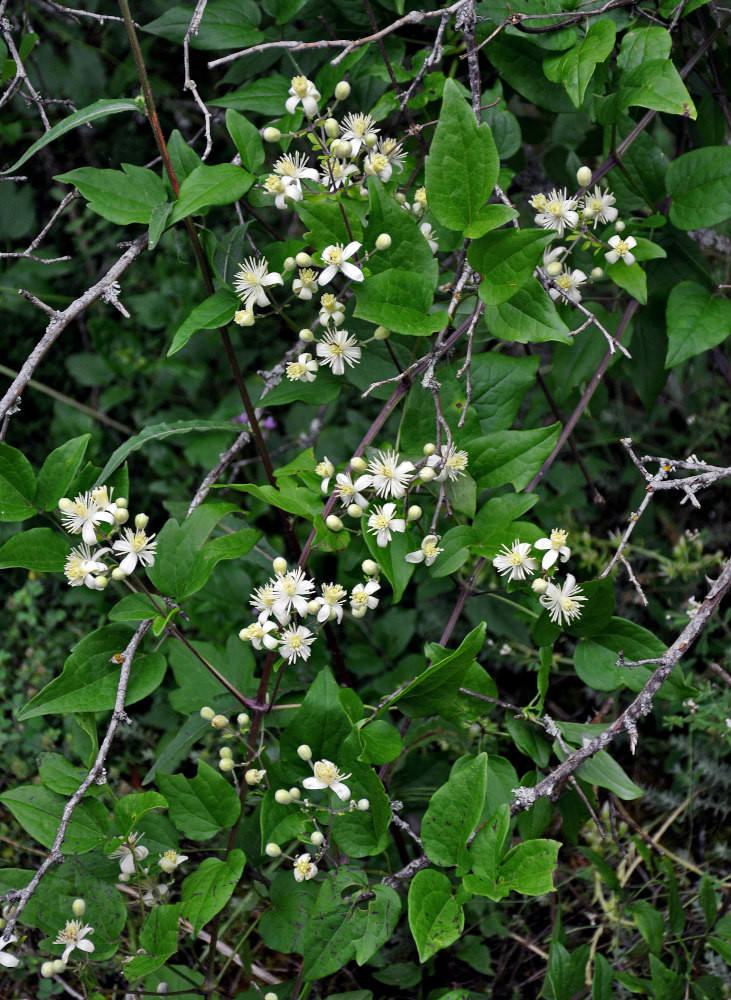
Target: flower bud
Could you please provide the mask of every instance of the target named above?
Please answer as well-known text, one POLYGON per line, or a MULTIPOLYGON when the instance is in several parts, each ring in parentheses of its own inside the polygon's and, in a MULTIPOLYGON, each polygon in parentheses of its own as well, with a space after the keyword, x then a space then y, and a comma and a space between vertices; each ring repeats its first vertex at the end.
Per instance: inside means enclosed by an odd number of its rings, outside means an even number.
POLYGON ((625 229, 625 223, 621 219, 617 219, 614 224, 616 232, 622 233, 625 229))
POLYGON ((234 317, 234 323, 242 327, 249 327, 255 325, 255 315, 252 309, 243 309, 235 312, 234 317))
POLYGON ((337 515, 331 514, 326 518, 325 522, 328 529, 334 532, 341 531, 343 528, 343 522, 337 515))
POLYGON ((419 475, 422 481, 426 483, 431 482, 435 477, 435 470, 428 466, 425 466, 420 470, 419 475))
POLYGON ((263 779, 267 770, 252 768, 246 770, 244 777, 246 783, 250 786, 258 785, 263 779))
POLYGON ((72 912, 75 917, 79 917, 83 916, 86 910, 86 906, 85 902, 82 898, 78 898, 73 901, 72 906, 72 912))
POLYGON ((126 509, 128 506, 128 498, 120 497, 115 501, 117 508, 122 508, 126 509))
POLYGON ((595 267, 590 271, 590 276, 593 280, 597 280, 601 279, 604 275, 604 270, 600 267, 595 267))
POLYGON ((434 443, 425 443, 422 450, 425 456, 430 456, 434 454, 436 450, 436 447, 434 443))
POLYGON ((384 340, 390 338, 390 331, 386 328, 382 326, 378 326, 375 330, 373 335, 375 340, 384 340))
POLYGON ((220 770, 224 772, 229 772, 234 770, 235 766, 233 759, 225 757, 221 757, 218 764, 220 770))
POLYGON ((105 590, 108 585, 109 581, 107 577, 101 575, 94 578, 94 589, 101 591, 105 590))
POLYGON ((544 594, 546 591, 548 586, 548 582, 542 578, 537 578, 532 582, 531 587, 534 592, 540 595, 544 594))
POLYGON ((307 609, 309 614, 315 615, 319 612, 320 606, 320 602, 318 599, 314 599, 308 602, 307 609))
POLYGON ((417 520, 421 517, 423 512, 421 507, 417 505, 414 505, 409 507, 407 514, 407 517, 409 521, 417 520))
POLYGON ((374 133, 370 132, 364 137, 364 142, 367 148, 372 148, 376 145, 377 141, 377 137, 374 133))
POLYGON ((44 978, 51 978, 54 974, 54 961, 47 961, 41 964, 40 974, 44 978))
POLYGON ((221 714, 217 714, 210 720, 212 728, 220 729, 225 729, 228 725, 228 721, 227 717, 221 714))
POLYGON ((289 790, 289 794, 290 794, 293 800, 299 800, 301 797, 301 792, 299 788, 295 787, 291 787, 289 790))
POLYGON ((384 250, 389 248, 392 244, 392 239, 390 235, 386 233, 381 233, 377 238, 375 242, 376 249, 380 250, 384 250))
POLYGON ((304 328, 299 331, 299 339, 306 343, 310 343, 314 341, 314 335, 312 331, 308 328, 304 328))
POLYGON ((324 842, 324 835, 319 831, 314 831, 310 837, 310 842, 317 847, 321 846, 324 842))
POLYGON ((312 759, 312 751, 310 746, 306 744, 301 744, 297 749, 297 753, 300 758, 304 761, 308 761, 312 759))
POLYGON ((268 857, 275 858, 279 857, 282 853, 279 845, 273 842, 268 842, 265 847, 265 853, 268 857))
POLYGON ((138 531, 144 530, 149 522, 148 516, 143 513, 141 513, 135 516, 135 526, 138 531))
POLYGON ((207 706, 203 706, 200 711, 200 715, 205 721, 210 721, 214 718, 215 714, 214 710, 207 706))
POLYGON ((552 261, 547 264, 546 268, 546 272, 549 277, 555 278, 561 273, 562 269, 562 264, 558 261, 552 261))
POLYGON ((311 266, 313 263, 312 257, 307 253, 303 251, 296 254, 295 260, 298 267, 305 268, 311 266))
POLYGON ((347 140, 337 139, 333 141, 331 148, 331 152, 336 156, 340 158, 346 158, 350 156, 352 152, 352 144, 347 140))
POLYGON ((283 805, 287 805, 291 803, 292 799, 291 794, 285 789, 277 789, 274 796, 276 802, 283 805))
POLYGON ((222 759, 232 759, 233 755, 232 751, 230 747, 223 747, 219 749, 219 754, 222 759))
POLYGON ((296 269, 296 262, 295 258, 290 256, 286 258, 283 264, 283 269, 286 271, 290 271, 296 269))
POLYGON ((359 473, 365 472, 367 468, 367 464, 362 457, 353 457, 350 462, 350 466, 353 471, 359 473))
POLYGON ((361 568, 363 572, 366 576, 373 576, 379 573, 380 567, 378 563, 370 559, 368 559, 363 561, 361 568))
POLYGON ((54 974, 61 974, 67 970, 67 964, 60 957, 52 961, 53 971, 54 974))
POLYGON ((594 209, 590 206, 585 206, 582 212, 583 218, 586 220, 590 220, 594 218, 595 214, 594 209))
POLYGON ((250 719, 247 713, 240 713, 237 717, 237 723, 240 728, 246 727, 249 723, 250 719))
POLYGON ((325 134, 331 139, 335 139, 339 137, 340 133, 340 127, 336 119, 332 118, 328 118, 324 123, 325 134))
POLYGON ((281 131, 277 128, 273 126, 270 126, 263 129, 262 136, 266 142, 278 142, 281 138, 281 131))
POLYGON ((287 564, 286 560, 282 557, 278 557, 273 560, 272 566, 274 571, 277 576, 284 576, 287 572, 287 564))
POLYGON ((118 508, 113 515, 115 524, 122 525, 126 523, 129 518, 129 511, 124 508, 118 508))
POLYGON ((360 518, 363 514, 363 509, 357 504, 354 503, 349 505, 347 509, 347 513, 350 517, 355 518, 360 518))
POLYGON ((69 511, 73 507, 73 503, 70 499, 66 497, 61 497, 58 502, 58 507, 61 512, 69 511))
POLYGON ((360 811, 368 811, 370 806, 369 800, 367 798, 363 798, 357 801, 357 809, 360 811))
POLYGON ((111 575, 112 579, 116 581, 120 581, 126 579, 126 575, 124 571, 119 567, 115 567, 112 571, 111 575))
POLYGON ((276 993, 272 992, 269 992, 264 994, 263 1000, 278 1000, 276 993))
POLYGON ((351 91, 351 86, 346 80, 342 80, 337 83, 334 92, 334 94, 337 100, 341 101, 347 99, 351 91))
POLYGON ((368 607, 363 606, 361 607, 351 607, 351 616, 356 619, 364 618, 368 607))
POLYGON ((397 192, 394 197, 398 204, 402 206, 406 203, 406 195, 402 192, 397 192))
POLYGON ((586 187, 591 183, 592 173, 591 169, 587 165, 582 165, 577 171, 576 175, 577 181, 581 187, 586 187))

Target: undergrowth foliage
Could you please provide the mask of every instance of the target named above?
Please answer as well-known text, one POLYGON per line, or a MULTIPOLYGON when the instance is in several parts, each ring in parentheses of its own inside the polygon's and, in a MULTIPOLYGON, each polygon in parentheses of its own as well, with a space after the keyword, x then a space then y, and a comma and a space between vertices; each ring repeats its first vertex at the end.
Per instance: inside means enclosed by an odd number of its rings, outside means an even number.
POLYGON ((728 220, 731 215, 727 13, 710 2, 527 3, 518 13, 489 0, 425 11, 400 2, 324 5, 311 0, 203 0, 195 6, 117 10, 44 4, 21 12, 0 2, 4 117, 0 233, 19 250, 2 251, 11 384, 0 403, 0 566, 11 572, 0 674, 12 718, 3 721, 1 996, 308 998, 626 997, 709 1000, 730 996, 731 922, 727 843, 731 686, 724 598, 731 585, 721 481, 729 367, 720 346, 729 333, 728 220))

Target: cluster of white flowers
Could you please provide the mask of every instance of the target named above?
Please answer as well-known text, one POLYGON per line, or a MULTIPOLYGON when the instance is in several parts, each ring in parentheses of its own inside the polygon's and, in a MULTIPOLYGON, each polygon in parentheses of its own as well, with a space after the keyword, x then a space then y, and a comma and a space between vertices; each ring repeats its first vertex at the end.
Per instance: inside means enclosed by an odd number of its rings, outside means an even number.
MULTIPOLYGON (((133 881, 137 884, 142 902, 150 906, 158 905, 167 894, 169 887, 150 872, 150 867, 140 865, 149 855, 148 847, 140 843, 143 835, 136 831, 131 831, 117 849, 110 853, 109 857, 119 860, 120 868, 119 882, 125 883, 133 881)), ((178 867, 188 860, 188 856, 179 853, 173 849, 168 849, 158 858, 157 865, 165 875, 173 874, 178 867)))
POLYGON ((71 587, 84 585, 93 590, 103 590, 108 584, 106 557, 121 559, 111 572, 111 579, 122 580, 134 573, 138 563, 144 566, 154 566, 156 545, 155 536, 146 534, 148 516, 139 513, 134 520, 135 530, 121 527, 129 520, 128 501, 124 498, 112 499, 112 491, 104 485, 76 496, 74 500, 65 497, 58 500, 63 526, 70 534, 81 534, 82 544, 72 549, 66 560, 64 573, 71 587), (111 541, 117 531, 122 535, 109 545, 94 549, 98 543, 111 541), (105 532, 100 525, 110 526, 105 532))
POLYGON ((72 911, 76 919, 66 921, 64 928, 58 932, 53 944, 64 946, 64 950, 61 958, 41 963, 40 973, 43 978, 50 978, 66 971, 68 961, 74 951, 78 950, 90 955, 95 949, 93 942, 87 936, 94 933, 94 928, 90 925, 86 924, 80 919, 86 911, 86 902, 81 898, 73 900, 72 911))
MULTIPOLYGON (((569 559, 571 552, 566 543, 568 533, 562 529, 554 529, 549 536, 538 540, 532 545, 515 539, 511 547, 505 544, 493 560, 493 565, 501 576, 507 575, 508 581, 524 581, 539 570, 538 560, 531 554, 533 548, 544 552, 541 562, 541 568, 545 574, 560 560, 563 564, 569 559)), ((541 605, 548 610, 551 620, 559 625, 568 624, 582 614, 582 605, 587 599, 572 574, 568 574, 563 585, 558 585, 545 575, 533 581, 532 590, 538 594, 541 605)))

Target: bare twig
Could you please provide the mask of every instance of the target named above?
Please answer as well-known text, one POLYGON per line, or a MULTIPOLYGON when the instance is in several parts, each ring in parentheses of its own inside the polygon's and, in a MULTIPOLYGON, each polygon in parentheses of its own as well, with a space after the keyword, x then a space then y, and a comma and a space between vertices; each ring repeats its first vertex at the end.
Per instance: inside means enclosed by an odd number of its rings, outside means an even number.
POLYGON ((197 0, 197 4, 185 35, 183 43, 184 69, 184 89, 190 91, 195 102, 203 114, 206 142, 205 149, 201 159, 205 161, 211 152, 212 146, 211 123, 212 116, 199 94, 195 81, 190 77, 190 41, 191 37, 198 34, 201 22, 208 0, 197 0))

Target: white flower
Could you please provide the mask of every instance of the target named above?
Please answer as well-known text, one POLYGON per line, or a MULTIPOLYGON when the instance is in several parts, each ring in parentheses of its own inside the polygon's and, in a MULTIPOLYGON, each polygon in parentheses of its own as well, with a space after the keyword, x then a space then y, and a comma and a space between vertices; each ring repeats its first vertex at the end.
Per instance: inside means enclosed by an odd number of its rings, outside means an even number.
POLYGON ((321 308, 319 314, 319 324, 326 327, 332 322, 336 326, 340 326, 344 321, 345 316, 343 304, 337 300, 331 293, 325 293, 321 298, 321 308))
MULTIPOLYGON (((141 899, 146 904, 150 906, 156 906, 161 904, 162 900, 168 893, 168 886, 164 883, 158 883, 155 878, 151 877, 140 879, 140 887, 142 891, 141 899)), ((145 873, 149 870, 145 868, 145 873)))
POLYGON ((399 462, 399 454, 390 449, 385 452, 378 451, 378 458, 369 461, 368 470, 372 477, 371 483, 378 496, 385 497, 390 495, 395 498, 403 498, 413 477, 410 473, 414 472, 414 465, 409 461, 399 462))
POLYGON ((635 262, 635 256, 629 251, 637 245, 636 240, 631 236, 622 239, 618 234, 609 239, 608 243, 612 247, 611 251, 605 254, 605 258, 610 264, 614 264, 621 258, 625 264, 630 265, 635 262))
POLYGON ((84 585, 93 590, 97 589, 95 574, 105 573, 107 566, 97 558, 110 549, 106 548, 95 551, 91 552, 86 544, 73 548, 67 557, 64 568, 64 573, 71 587, 84 585))
MULTIPOLYGON (((335 468, 332 462, 325 456, 322 461, 317 464, 315 468, 315 473, 322 478, 324 478, 326 482, 329 482, 329 478, 334 474, 335 468)), ((323 492, 327 492, 327 487, 323 485, 323 492)))
POLYGON ((343 775, 335 764, 329 760, 323 759, 312 764, 314 776, 302 780, 302 785, 309 790, 317 790, 331 788, 342 802, 350 799, 350 788, 343 783, 345 779, 349 778, 351 774, 343 775))
POLYGON ((542 568, 545 570, 549 569, 558 559, 561 555, 561 562, 566 562, 570 556, 571 551, 566 545, 567 531, 560 529, 554 529, 549 536, 540 539, 534 543, 534 547, 539 550, 547 550, 542 560, 542 568))
POLYGON ((531 556, 531 545, 527 543, 521 543, 519 539, 515 539, 510 549, 506 544, 493 560, 493 565, 501 576, 509 573, 508 581, 517 580, 522 580, 531 575, 538 569, 538 561, 531 556))
POLYGON ((291 86, 289 90, 290 97, 286 100, 285 105, 286 110, 289 114, 293 113, 300 102, 306 115, 311 118, 318 114, 318 102, 321 97, 314 84, 304 76, 299 76, 291 79, 291 86))
POLYGON ((323 170, 320 176, 320 182, 328 188, 328 190, 333 191, 346 184, 349 176, 354 173, 358 173, 358 169, 356 165, 335 157, 327 157, 323 163, 323 170))
POLYGON ((380 588, 380 584, 374 580, 370 580, 365 584, 357 584, 353 589, 350 596, 351 608, 352 612, 361 612, 364 614, 367 609, 375 609, 379 603, 379 599, 373 596, 380 588))
POLYGON ((3 953, 3 949, 8 945, 17 942, 18 938, 14 935, 11 935, 6 941, 0 934, 0 966, 11 968, 17 967, 19 960, 15 955, 3 953))
POLYGON ((278 629, 278 625, 272 620, 265 619, 253 623, 239 632, 239 638, 245 641, 251 641, 253 647, 258 650, 264 645, 267 649, 272 650, 276 648, 278 644, 278 638, 269 633, 278 629))
POLYGON ((274 585, 274 593, 275 597, 272 607, 274 613, 280 621, 288 617, 293 608, 300 616, 305 616, 308 610, 307 606, 315 587, 314 582, 306 577, 301 567, 297 567, 277 579, 274 585))
MULTIPOLYGON (((406 156, 398 140, 388 137, 378 140, 377 148, 379 152, 387 157, 392 166, 400 173, 403 168, 403 163, 406 156)), ((419 191, 424 191, 425 198, 425 191, 423 188, 419 191)))
POLYGON ((303 626, 290 626, 282 631, 279 652, 290 664, 300 657, 305 660, 309 659, 311 652, 310 646, 314 642, 316 637, 310 630, 303 626))
POLYGON ((351 113, 345 116, 342 123, 343 129, 341 135, 341 139, 349 141, 351 145, 351 156, 355 157, 363 144, 370 148, 375 144, 379 130, 375 128, 373 118, 369 115, 351 113))
POLYGON ((420 212, 426 211, 428 207, 426 191, 426 187, 421 187, 415 192, 413 204, 410 209, 412 213, 417 214, 420 212))
POLYGON ((299 202, 303 197, 301 185, 301 179, 307 179, 319 182, 319 173, 316 169, 307 166, 307 158, 305 154, 298 153, 294 154, 284 154, 273 166, 274 174, 281 177, 288 197, 299 202))
POLYGON ((309 268, 299 269, 299 277, 293 280, 293 290, 299 299, 309 301, 314 293, 318 291, 318 284, 316 272, 309 268))
POLYGON ((568 300, 576 302, 580 301, 582 297, 578 289, 586 282, 587 278, 586 274, 578 268, 571 271, 564 269, 560 274, 553 278, 558 288, 550 287, 549 294, 553 301, 559 300, 560 303, 567 304, 568 300))
POLYGON ((383 183, 387 183, 390 179, 393 171, 393 166, 388 157, 383 153, 379 151, 373 151, 368 154, 363 163, 364 173, 369 176, 377 176, 383 183))
POLYGON ((588 599, 583 594, 580 587, 576 585, 575 577, 569 573, 562 587, 549 582, 545 594, 539 598, 540 604, 549 610, 550 617, 553 622, 561 625, 565 623, 569 624, 572 619, 580 617, 582 612, 581 604, 588 599))
POLYGON ((436 546, 439 536, 430 534, 423 539, 419 550, 410 553, 405 556, 405 560, 410 563, 418 563, 425 561, 426 567, 431 566, 443 549, 436 546))
POLYGON ((94 944, 90 941, 86 939, 86 935, 94 932, 94 928, 88 925, 82 925, 80 920, 66 921, 64 929, 58 933, 54 943, 66 946, 65 947, 62 958, 62 962, 67 962, 72 951, 77 948, 85 952, 90 953, 94 951, 94 944))
POLYGON ((344 247, 340 244, 329 245, 322 251, 321 258, 326 266, 319 278, 319 284, 322 286, 328 283, 339 270, 346 276, 355 281, 361 281, 365 279, 362 270, 355 265, 348 262, 348 258, 354 255, 361 246, 361 242, 353 241, 344 247))
POLYGON ((238 310, 234 313, 233 322, 242 327, 253 326, 256 318, 252 309, 245 309, 243 310, 238 310))
POLYGON ((188 856, 179 854, 174 850, 171 849, 164 852, 158 862, 158 866, 167 874, 174 872, 177 867, 188 860, 188 856))
POLYGON ((113 543, 112 547, 115 552, 127 553, 120 564, 120 568, 125 575, 129 575, 134 572, 138 562, 145 566, 154 566, 157 542, 153 541, 155 534, 148 536, 144 530, 133 531, 127 527, 123 531, 124 537, 113 543))
POLYGON ((264 259, 257 261, 254 257, 245 259, 234 279, 234 287, 246 308, 251 308, 252 301, 261 308, 265 307, 271 303, 263 288, 278 284, 283 284, 283 280, 280 274, 275 272, 268 273, 268 262, 264 259))
POLYGON ((343 507, 347 507, 354 503, 363 509, 367 507, 368 501, 360 491, 370 486, 372 482, 372 477, 368 475, 359 476, 354 483, 349 473, 339 473, 336 477, 336 482, 335 491, 342 503, 343 507))
POLYGON ((433 255, 438 251, 438 240, 429 223, 423 222, 420 226, 421 233, 427 241, 433 255))
POLYGON ((391 531, 400 533, 405 531, 405 521, 401 518, 395 518, 396 506, 393 502, 380 507, 376 506, 374 512, 368 519, 368 530, 377 536, 377 547, 386 547, 391 539, 391 531))
POLYGON ((318 867, 312 862, 310 854, 304 854, 296 857, 293 864, 294 868, 294 877, 297 882, 313 879, 318 873, 318 867))
POLYGON ((270 174, 265 180, 263 185, 266 193, 275 195, 275 206, 280 210, 287 209, 287 199, 296 201, 302 200, 304 196, 301 190, 301 187, 293 186, 289 188, 281 177, 275 174, 270 174))
POLYGON ((559 190, 554 189, 547 198, 543 196, 537 196, 530 201, 532 207, 539 207, 539 198, 545 198, 545 205, 541 205, 542 209, 535 217, 535 223, 546 229, 556 229, 561 238, 565 228, 573 229, 579 223, 579 215, 575 210, 579 200, 574 197, 568 198, 566 189, 559 190))
POLYGON ((125 843, 121 844, 118 848, 109 855, 110 858, 119 858, 121 872, 127 875, 132 875, 135 871, 136 861, 143 861, 148 855, 148 848, 138 843, 143 835, 134 830, 128 836, 125 843))
POLYGON ((313 359, 311 354, 306 352, 299 355, 296 361, 288 362, 285 369, 287 377, 292 381, 311 382, 315 380, 319 366, 317 361, 313 359))
POLYGON ((595 185, 593 193, 585 193, 583 204, 584 213, 587 218, 593 218, 594 229, 598 223, 604 224, 613 222, 617 218, 618 210, 613 207, 616 200, 609 190, 602 191, 599 185, 595 185))
POLYGON ((316 350, 322 364, 330 366, 334 375, 343 375, 346 362, 350 368, 361 361, 361 349, 355 337, 348 334, 347 330, 335 330, 326 332, 322 341, 317 344, 316 350))
POLYGON ((100 495, 97 490, 80 494, 72 501, 67 498, 62 498, 58 504, 62 517, 64 527, 70 534, 77 534, 81 533, 83 542, 87 545, 94 545, 97 541, 96 527, 103 522, 110 524, 114 524, 114 513, 95 499, 94 494, 100 495))
POLYGON ((461 476, 465 475, 469 459, 468 453, 463 450, 457 450, 453 443, 439 448, 439 452, 432 455, 428 458, 426 463, 429 468, 441 468, 440 472, 434 477, 436 482, 442 482, 447 479, 453 482, 461 476))
POLYGON ((273 611, 273 606, 276 598, 274 581, 270 581, 263 586, 256 589, 251 596, 250 603, 255 610, 259 612, 259 621, 266 620, 273 611))
POLYGON ((318 622, 327 622, 335 617, 340 624, 343 616, 343 603, 347 595, 346 591, 339 583, 321 584, 321 596, 315 599, 320 606, 317 616, 318 622))

